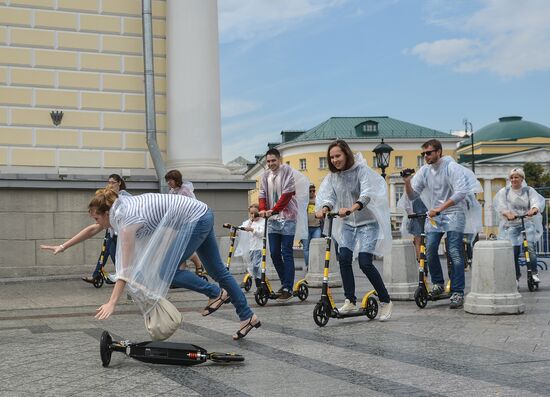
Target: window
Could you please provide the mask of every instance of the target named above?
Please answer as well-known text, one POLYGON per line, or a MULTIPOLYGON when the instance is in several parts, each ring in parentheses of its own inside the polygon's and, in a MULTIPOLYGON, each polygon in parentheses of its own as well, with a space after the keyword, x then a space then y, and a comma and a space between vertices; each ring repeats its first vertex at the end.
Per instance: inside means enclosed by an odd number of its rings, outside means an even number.
POLYGON ((395 167, 398 168, 403 168, 403 156, 395 156, 395 167))
POLYGON ((417 156, 417 168, 419 168, 423 166, 424 164, 424 160, 423 156, 417 156))
POLYGON ((326 169, 328 167, 327 162, 327 158, 325 157, 320 157, 319 160, 319 168, 322 169, 326 169))
POLYGON ((306 170, 307 168, 306 159, 301 159, 300 158, 299 163, 300 170, 306 170))
POLYGON ((366 125, 365 123, 366 131, 367 132, 377 132, 377 124, 371 123, 367 123, 366 125))
POLYGON ((378 168, 377 159, 376 161, 376 156, 373 156, 373 168, 378 168))
POLYGON ((394 198, 396 205, 399 200, 404 193, 405 192, 405 188, 403 184, 396 184, 395 187, 395 196, 394 198))

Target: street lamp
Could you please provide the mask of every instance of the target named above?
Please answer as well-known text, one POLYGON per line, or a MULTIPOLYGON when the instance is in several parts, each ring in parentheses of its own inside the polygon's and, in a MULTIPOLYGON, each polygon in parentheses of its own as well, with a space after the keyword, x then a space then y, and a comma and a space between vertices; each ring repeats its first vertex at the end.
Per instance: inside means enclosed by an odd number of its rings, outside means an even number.
POLYGON ((381 143, 376 146, 373 150, 375 154, 376 158, 376 166, 382 170, 381 175, 384 179, 386 178, 385 169, 389 166, 390 156, 390 152, 394 150, 390 145, 386 144, 382 138, 381 143))
POLYGON ((467 136, 469 131, 470 135, 471 143, 471 164, 472 172, 476 173, 475 172, 475 167, 474 146, 474 136, 472 123, 467 120, 468 119, 464 117, 463 122, 465 126, 465 132, 467 136))

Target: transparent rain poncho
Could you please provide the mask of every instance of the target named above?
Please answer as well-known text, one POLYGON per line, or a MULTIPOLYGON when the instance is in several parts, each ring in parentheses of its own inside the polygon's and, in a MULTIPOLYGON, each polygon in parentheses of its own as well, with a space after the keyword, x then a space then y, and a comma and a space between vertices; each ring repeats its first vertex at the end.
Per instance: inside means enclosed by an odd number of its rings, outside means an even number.
POLYGON ((272 178, 274 174, 268 169, 262 177, 260 193, 258 198, 265 198, 268 210, 273 208, 280 196, 275 193, 277 191, 282 194, 286 193, 295 192, 295 194, 281 213, 270 218, 269 227, 270 231, 276 230, 284 234, 286 229, 285 224, 285 220, 296 221, 295 240, 307 239, 308 233, 307 208, 309 200, 309 179, 304 175, 285 164, 282 164, 276 174, 276 178, 272 178))
POLYGON ((543 232, 542 215, 545 205, 545 199, 534 188, 530 187, 523 181, 522 186, 518 192, 512 189, 508 180, 506 187, 498 191, 493 200, 493 207, 499 217, 499 233, 498 238, 508 240, 515 246, 522 244, 521 227, 521 219, 509 220, 502 213, 509 211, 517 215, 525 215, 531 208, 535 207, 539 209, 539 213, 532 217, 524 218, 524 221, 528 242, 535 242, 540 238, 543 232))
POLYGON ((396 207, 402 216, 402 221, 400 229, 402 239, 414 236, 419 236, 424 230, 424 220, 419 218, 415 219, 409 219, 407 215, 416 214, 423 214, 427 213, 428 209, 420 196, 411 201, 406 194, 405 192, 398 201, 396 207))
POLYGON ((175 189, 171 188, 169 192, 171 194, 178 194, 193 198, 194 199, 196 198, 194 192, 194 186, 192 182, 188 181, 183 181, 181 186, 179 188, 175 188, 175 189))
POLYGON ((137 196, 120 196, 115 202, 110 211, 110 224, 118 234, 116 258, 116 268, 117 278, 126 281, 127 290, 144 315, 152 309, 160 298, 166 297, 169 287, 188 244, 191 233, 200 217, 208 210, 206 204, 184 196, 150 193, 137 196))
POLYGON ((356 254, 360 252, 367 252, 378 256, 382 256, 390 252, 392 241, 386 181, 367 165, 360 153, 354 155, 355 163, 349 170, 328 174, 321 183, 316 196, 316 212, 327 206, 333 213, 342 208, 351 208, 356 201, 363 203, 363 208, 344 218, 338 217, 334 219, 332 236, 342 248, 348 248, 356 254))
POLYGON ((246 266, 248 271, 253 276, 254 272, 252 260, 255 259, 250 256, 251 251, 262 250, 262 240, 265 227, 265 220, 262 218, 258 218, 253 222, 249 219, 245 220, 240 227, 250 227, 254 229, 254 232, 239 230, 237 233, 237 238, 235 248, 234 257, 241 257, 246 266))
MULTIPOLYGON (((415 193, 413 197, 404 197, 404 208, 408 208, 407 200, 416 200, 419 196, 429 211, 440 206, 449 199, 453 200, 456 204, 444 210, 439 216, 426 220, 425 227, 425 232, 442 232, 455 231, 470 234, 475 234, 482 230, 481 206, 474 195, 483 191, 481 185, 472 171, 459 164, 450 156, 443 156, 438 165, 423 165, 412 178, 411 185, 415 193)), ((404 218, 405 228, 409 218, 404 218)))

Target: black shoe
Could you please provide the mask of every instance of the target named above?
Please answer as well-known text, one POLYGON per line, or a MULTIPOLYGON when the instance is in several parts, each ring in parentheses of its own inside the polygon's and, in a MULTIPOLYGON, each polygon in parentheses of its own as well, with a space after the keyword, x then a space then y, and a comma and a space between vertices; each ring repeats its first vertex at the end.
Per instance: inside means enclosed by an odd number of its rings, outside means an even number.
POLYGON ((293 297, 292 293, 286 290, 284 290, 278 295, 277 300, 284 301, 286 301, 293 297))

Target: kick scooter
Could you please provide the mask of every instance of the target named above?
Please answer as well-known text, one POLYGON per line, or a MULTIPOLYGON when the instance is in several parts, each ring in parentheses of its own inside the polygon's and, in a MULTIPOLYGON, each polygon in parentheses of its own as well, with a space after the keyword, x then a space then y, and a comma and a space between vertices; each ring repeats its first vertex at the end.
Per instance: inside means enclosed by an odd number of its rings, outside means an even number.
MULTIPOLYGON (((266 273, 266 266, 267 239, 268 221, 269 217, 265 216, 265 222, 264 233, 262 239, 262 251, 261 274, 260 282, 254 295, 256 303, 261 306, 265 306, 269 299, 278 299, 279 295, 274 292, 268 279, 266 273)), ((293 296, 297 296, 301 301, 305 301, 309 295, 309 291, 306 279, 299 279, 294 285, 292 293, 293 296)), ((276 215, 277 213, 273 211, 272 215, 276 215)))
POLYGON ((109 275, 104 268, 106 263, 108 259, 107 248, 107 242, 110 238, 109 232, 106 232, 102 244, 101 252, 96 265, 96 270, 92 279, 86 277, 84 281, 92 283, 95 288, 100 288, 103 286, 104 282, 108 284, 114 284, 114 282, 109 279, 109 275))
POLYGON ((519 215, 515 216, 521 220, 521 233, 523 241, 522 243, 527 271, 527 283, 529 291, 532 292, 536 289, 537 291, 539 287, 539 283, 533 279, 533 273, 531 267, 530 252, 529 254, 528 245, 527 234, 526 232, 524 219, 528 216, 526 215, 519 215))
MULTIPOLYGON (((325 238, 326 242, 325 259, 321 297, 319 301, 315 306, 313 312, 313 318, 315 323, 321 327, 325 326, 331 318, 341 319, 350 317, 354 317, 366 315, 370 319, 374 319, 378 312, 378 304, 376 290, 371 290, 364 295, 360 306, 358 310, 346 313, 340 313, 335 304, 328 283, 329 269, 331 253, 332 231, 333 219, 338 216, 338 213, 327 213, 325 218, 328 218, 328 234, 325 238)), ((351 211, 346 214, 349 215, 351 211)))
MULTIPOLYGON (((450 276, 451 268, 450 261, 447 261, 449 279, 445 287, 444 293, 434 296, 429 288, 429 282, 427 281, 428 269, 426 265, 426 235, 423 231, 420 236, 421 237, 420 244, 419 267, 419 284, 414 294, 415 302, 419 308, 424 308, 427 304, 428 301, 435 301, 450 298, 451 294, 450 289, 450 276)), ((427 218, 427 214, 411 214, 407 216, 410 219, 415 219, 419 218, 424 220, 427 218)))
MULTIPOLYGON (((222 226, 230 230, 229 236, 230 242, 229 250, 227 259, 226 264, 226 268, 229 270, 231 262, 235 248, 235 244, 236 236, 238 230, 245 231, 247 230, 243 227, 232 225, 228 223, 224 223, 222 226)), ((248 293, 252 286, 252 278, 248 272, 247 272, 244 277, 242 282, 240 286, 245 289, 248 293)))
POLYGON ((210 360, 223 363, 230 362, 240 362, 244 361, 244 357, 234 353, 221 353, 215 352, 209 353, 203 348, 196 345, 184 343, 162 342, 157 342, 149 341, 137 343, 128 341, 113 341, 111 336, 107 331, 103 331, 100 341, 100 354, 103 367, 108 367, 110 363, 112 352, 121 352, 134 359, 147 363, 189 366, 200 364, 210 360))

